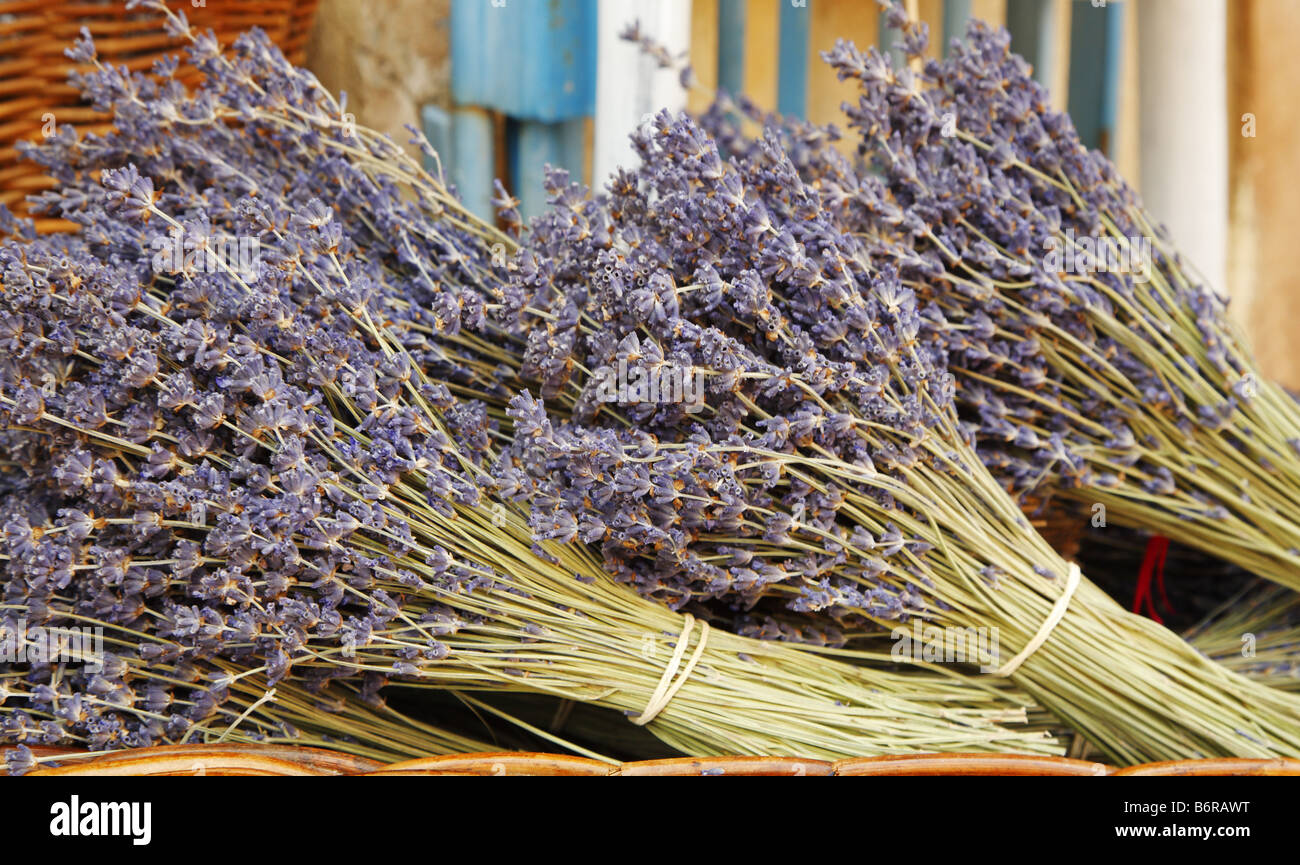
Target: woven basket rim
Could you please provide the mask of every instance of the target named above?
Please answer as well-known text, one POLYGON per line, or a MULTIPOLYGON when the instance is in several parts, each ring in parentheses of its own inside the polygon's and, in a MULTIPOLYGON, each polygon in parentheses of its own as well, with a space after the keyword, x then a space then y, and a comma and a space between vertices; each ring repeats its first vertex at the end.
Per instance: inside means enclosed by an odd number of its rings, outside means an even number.
MULTIPOLYGON (((324 748, 283 744, 191 744, 130 749, 82 759, 77 749, 32 747, 37 757, 66 756, 67 762, 35 770, 31 775, 318 775, 395 776, 400 775, 643 776, 774 775, 904 776, 975 775, 1045 776, 1226 775, 1300 775, 1300 760, 1233 758, 1158 762, 1119 768, 1079 759, 1019 754, 927 754, 885 755, 832 761, 773 756, 683 757, 612 764, 570 754, 505 751, 448 755, 408 760, 388 764, 324 748)), ((16 747, 3 746, 0 755, 16 747)))

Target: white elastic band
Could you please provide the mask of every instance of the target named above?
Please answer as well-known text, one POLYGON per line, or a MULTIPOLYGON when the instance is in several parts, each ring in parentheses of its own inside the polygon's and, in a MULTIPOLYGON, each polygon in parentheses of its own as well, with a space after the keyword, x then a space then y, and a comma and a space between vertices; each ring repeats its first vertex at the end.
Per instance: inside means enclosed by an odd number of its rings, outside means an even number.
POLYGON ((686 613, 683 631, 679 637, 672 656, 663 674, 644 711, 631 721, 637 725, 645 725, 652 721, 668 704, 685 683, 703 654, 709 631, 709 623, 701 621, 701 632, 697 647, 676 681, 672 681, 677 674, 696 620, 691 614, 686 613))
POLYGON ((1005 664, 992 673, 993 676, 1002 677, 1010 676, 1021 664, 1047 640, 1054 628, 1066 613, 1070 600, 1081 580, 1081 568, 1073 561, 1069 566, 1069 572, 1065 589, 1056 602, 1040 629, 1023 650, 1005 664))

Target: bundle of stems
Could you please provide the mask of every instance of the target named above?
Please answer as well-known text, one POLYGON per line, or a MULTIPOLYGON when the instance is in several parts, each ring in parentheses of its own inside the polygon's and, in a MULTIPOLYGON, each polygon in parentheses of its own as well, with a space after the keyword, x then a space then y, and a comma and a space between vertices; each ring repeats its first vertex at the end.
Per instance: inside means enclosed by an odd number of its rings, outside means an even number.
MULTIPOLYGON (((1226 740, 1233 744, 1225 745, 1219 744, 1218 747, 1225 747, 1230 749, 1235 748, 1243 747, 1243 736, 1237 735, 1235 730, 1226 735, 1226 740)), ((543 346, 550 337, 550 335, 546 328, 538 329, 543 334, 543 338, 539 342, 541 342, 543 346)), ((1290 709, 1284 708, 1279 716, 1284 719, 1292 717, 1290 709)), ((1284 735, 1290 735, 1292 731, 1288 727, 1284 721, 1281 726, 1284 735)), ((1178 652, 1186 654, 1180 645, 1175 644, 1175 648, 1178 652)), ((530 338, 535 337, 538 332, 539 331, 535 329, 530 332, 530 338)), ((1169 639, 1170 635, 1167 635, 1167 632, 1162 632, 1162 639, 1169 639)), ((563 398, 560 402, 560 407, 564 408, 565 402, 563 398)), ((1195 753, 1195 747, 1189 751, 1183 753, 1195 753)), ((1167 717, 1168 712, 1162 713, 1162 717, 1167 717)), ((1221 735, 1227 728, 1221 728, 1221 735)), ((1139 627, 1145 627, 1145 623, 1141 623, 1139 627)), ((419 181, 416 181, 416 186, 419 187, 419 181)), ((1192 662, 1194 667, 1196 662, 1192 662)), ((1160 678, 1165 678, 1161 674, 1160 678)), ((1122 736, 1117 736, 1117 738, 1122 738, 1122 736)), ((535 341, 533 345, 537 345, 535 341)), ((1048 568, 1044 568, 1044 570, 1048 570, 1048 568)), ((1241 683, 1233 683, 1237 684, 1241 683)))
MULTIPOLYGON (((140 747, 171 739, 180 743, 245 743, 313 746, 389 762, 418 757, 494 750, 486 742, 425 722, 392 709, 373 695, 362 695, 360 683, 339 678, 311 683, 284 680, 271 687, 263 670, 241 668, 224 660, 143 663, 136 653, 142 644, 179 651, 181 647, 152 635, 61 611, 54 618, 85 628, 101 628, 109 651, 98 661, 109 674, 81 674, 78 663, 34 664, 35 670, 7 663, 0 673, 0 740, 18 746, 5 752, 8 771, 18 775, 46 763, 97 756, 124 747, 140 747), (86 750, 73 756, 58 754, 38 758, 30 749, 30 745, 79 747, 86 750), (133 683, 130 701, 122 690, 104 687, 113 677, 133 683), (137 722, 133 727, 121 722, 127 717, 137 722)), ((5 604, 4 614, 31 612, 26 605, 5 604)))
POLYGON ((1123 610, 1090 582, 1077 580, 973 453, 953 407, 952 380, 942 371, 942 320, 933 305, 922 308, 888 271, 875 271, 863 244, 840 227, 773 140, 763 141, 761 158, 725 165, 712 142, 692 122, 663 115, 636 137, 642 167, 613 178, 609 199, 589 200, 554 176, 552 218, 532 225, 506 312, 535 334, 524 366, 552 402, 572 403, 571 421, 552 420, 531 397, 512 401, 517 440, 502 485, 517 488, 530 505, 536 538, 599 541, 608 567, 643 593, 678 606, 722 598, 746 605, 761 597, 784 597, 793 608, 886 623, 912 615, 949 628, 992 628, 1020 658, 1005 669, 1022 688, 1121 762, 1206 755, 1295 754, 1300 740, 1296 701, 1216 667, 1166 629, 1123 610), (629 381, 650 382, 680 370, 703 376, 702 405, 609 389, 612 370, 629 381))
MULTIPOLYGON (((1115 522, 1146 529, 1218 556, 1290 588, 1300 588, 1300 409, 1292 397, 1262 374, 1239 329, 1226 315, 1226 303, 1203 280, 1105 157, 1084 147, 1068 117, 1055 111, 1025 62, 1009 50, 1009 34, 972 21, 966 39, 942 61, 921 61, 928 34, 895 3, 889 14, 911 65, 891 65, 890 57, 841 42, 826 57, 841 77, 861 85, 858 101, 843 108, 867 166, 848 161, 834 149, 835 130, 778 122, 802 173, 849 230, 861 235, 877 261, 894 262, 919 297, 943 310, 950 369, 962 380, 956 395, 963 420, 977 437, 982 459, 1010 491, 1059 492, 1085 503, 1115 522)), ((728 127, 728 143, 741 151, 754 148, 725 110, 714 110, 710 120, 728 127)))
MULTIPOLYGON (((467 238, 503 243, 491 233, 464 220, 432 238, 423 223, 401 234, 394 264, 359 248, 354 259, 328 208, 287 196, 258 210, 256 198, 268 191, 250 182, 247 164, 221 161, 217 170, 236 191, 202 199, 218 217, 195 211, 186 219, 167 216, 134 172, 109 174, 117 208, 185 234, 222 222, 276 244, 275 268, 263 270, 255 291, 229 271, 219 280, 185 274, 173 285, 132 272, 124 283, 149 288, 108 293, 111 308, 131 317, 129 326, 168 334, 210 312, 263 343, 255 352, 239 340, 233 355, 218 347, 215 360, 236 370, 221 377, 238 383, 234 391, 214 377, 202 383, 235 403, 236 422, 219 426, 222 438, 248 443, 229 452, 236 463, 250 452, 294 455, 281 430, 239 404, 250 386, 265 396, 263 373, 277 394, 289 393, 333 424, 327 437, 312 437, 303 448, 333 467, 324 488, 335 492, 326 507, 366 501, 369 514, 327 510, 289 551, 278 535, 258 538, 276 559, 268 563, 212 556, 213 574, 269 570, 277 578, 313 565, 321 575, 311 591, 354 598, 367 614, 347 635, 286 632, 273 636, 287 648, 274 665, 334 667, 454 682, 456 687, 517 688, 568 694, 636 712, 663 698, 662 664, 645 664, 645 637, 679 641, 674 667, 688 654, 692 621, 640 601, 605 580, 594 557, 576 544, 534 539, 521 514, 504 505, 484 513, 484 466, 498 463, 494 442, 520 438, 503 430, 491 403, 510 388, 486 359, 494 356, 490 342, 443 325, 441 307, 432 326, 386 292, 395 270, 421 271, 407 286, 451 302, 450 317, 476 302, 466 283, 488 282, 493 269, 466 257, 467 238), (319 354, 314 332, 285 334, 301 326, 304 311, 324 318, 322 340, 348 340, 347 349, 319 354), (631 683, 621 672, 612 694, 588 686, 602 672, 628 667, 647 672, 644 682, 631 683), (391 448, 410 436, 408 426, 440 443, 394 461, 391 448), (485 382, 486 408, 458 403, 450 394, 465 394, 469 382, 485 382), (441 292, 424 270, 426 250, 458 290, 441 292), (285 290, 264 291, 266 279, 298 272, 285 290), (304 399, 286 381, 309 381, 320 402, 304 399), (534 620, 546 612, 545 624, 575 629, 554 640, 534 620), (442 617, 437 638, 431 641, 421 616, 442 617), (307 550, 327 550, 325 568, 311 562, 307 550), (393 618, 393 611, 419 611, 412 623, 393 618), (651 616, 665 617, 658 629, 644 625, 651 616), (339 555, 353 576, 339 577, 339 555), (447 609, 468 621, 446 622, 447 609), (565 650, 581 646, 580 662, 565 650)), ((1024 520, 992 481, 968 461, 951 410, 951 395, 907 379, 916 370, 931 374, 911 347, 909 359, 892 354, 892 372, 903 380, 904 405, 885 406, 906 423, 876 456, 888 468, 878 476, 864 469, 860 454, 810 457, 776 445, 703 451, 736 464, 744 453, 832 499, 845 487, 855 491, 845 522, 900 544, 882 579, 868 582, 885 596, 860 605, 860 614, 877 617, 890 598, 958 625, 1006 621, 1012 645, 1026 648, 1041 634, 1067 571, 1040 540, 1026 540, 1024 520), (915 594, 931 592, 934 574, 945 577, 938 605, 918 607, 915 594), (984 532, 994 541, 976 552, 949 547, 984 532), (922 467, 898 480, 900 467, 920 451, 922 467), (936 429, 923 445, 911 439, 936 429), (921 427, 909 416, 923 413, 921 427)), ((1165 632, 1104 607, 1086 583, 1073 596, 1066 617, 1017 671, 1017 681, 1052 698, 1053 709, 1084 727, 1122 759, 1226 753, 1293 753, 1293 709, 1231 676, 1217 677, 1165 632), (1137 642, 1136 655, 1114 658, 1103 649, 1098 670, 1085 668, 1079 648, 1108 640, 1137 642)), ((916 747, 932 749, 983 737, 988 748, 1037 747, 989 724, 997 712, 953 708, 946 719, 930 704, 865 697, 870 686, 916 691, 915 676, 893 682, 874 673, 819 661, 805 650, 759 644, 716 633, 696 638, 697 670, 729 669, 736 678, 722 676, 734 705, 721 710, 716 683, 689 676, 651 726, 656 734, 694 750, 824 754, 916 747), (860 714, 862 700, 872 698, 901 729, 863 729, 882 722, 880 712, 860 714), (756 689, 750 658, 767 665, 766 682, 756 689), (726 640, 738 640, 732 654, 711 657, 726 640), (814 664, 826 678, 809 673, 814 664)), ((394 157, 354 154, 356 134, 300 77, 257 76, 260 62, 278 70, 265 45, 246 39, 238 63, 225 62, 200 38, 195 50, 217 84, 217 97, 198 103, 202 115, 175 120, 166 110, 143 111, 135 105, 166 102, 101 68, 95 84, 111 92, 127 128, 147 126, 149 135, 165 135, 164 123, 201 126, 210 133, 231 119, 260 130, 286 151, 297 141, 346 153, 356 161, 327 160, 320 173, 370 179, 364 195, 340 194, 333 212, 369 212, 372 236, 394 227, 394 212, 344 198, 371 199, 402 184, 417 192, 420 212, 444 215, 455 208, 428 192, 436 181, 394 157)), ((131 419, 124 438, 46 410, 45 397, 17 376, 9 403, 24 431, 15 444, 25 456, 46 447, 66 460, 90 451, 126 469, 125 487, 138 498, 160 467, 188 477, 191 428, 169 441, 144 430, 175 422, 169 408, 161 407, 162 424, 145 396, 146 416, 131 419)), ((85 188, 70 186, 47 203, 82 215, 90 239, 117 257, 122 249, 148 249, 153 236, 107 215, 85 188)), ((837 593, 865 576, 853 562, 871 560, 858 539, 817 526, 812 540, 839 545, 830 555, 837 593)), ((76 363, 99 384, 139 378, 105 338, 97 353, 78 343, 76 363)), ((45 267, 10 262, 16 278, 55 284, 70 298, 82 282, 96 283, 95 268, 71 273, 47 260, 45 267)), ((512 276, 527 292, 554 281, 546 249, 515 266, 512 276), (534 263, 544 272, 530 285, 528 267, 534 263)), ((540 369, 546 369, 557 319, 517 332, 540 369)), ((220 529, 220 549, 228 550, 229 521, 212 526, 188 519, 164 527, 184 540, 220 529)), ((905 297, 890 290, 882 310, 870 309, 907 343, 910 324, 897 316, 905 297)), ((67 363, 39 370, 53 382, 55 404, 71 372, 67 363)), ((150 343, 168 371, 186 368, 192 347, 172 355, 150 343)), ((746 539, 762 557, 792 557, 789 545, 774 540, 765 545, 746 539)), ((78 339, 90 338, 106 313, 100 308, 73 332, 78 339)), ((969 694, 989 694, 977 681, 952 679, 948 686, 969 694)), ((561 382, 559 404, 583 410, 581 399, 561 382)), ((838 404, 874 418, 859 396, 838 404)), ((150 378, 130 395, 136 401, 159 385, 150 378)), ((540 429, 526 405, 520 411, 530 433, 540 429)), ((229 506, 223 501, 202 501, 205 515, 229 506)), ((199 451, 228 461, 221 448, 207 443, 199 451)), ((250 488, 280 496, 258 476, 250 488)), ((740 371, 773 379, 771 366, 740 371)), ((111 143, 88 158, 112 160, 111 143)), ((96 491, 96 506, 122 506, 96 491)), ((274 631, 284 623, 269 615, 262 624, 274 631)), ((776 413, 762 409, 755 419, 774 422, 776 413)), ((759 332, 752 317, 743 324, 750 334, 759 332)), ((817 390, 796 376, 794 388, 817 390)), ((709 369, 723 379, 736 369, 709 369)), ((576 202, 560 200, 561 207, 577 212, 576 202)), ((734 206, 734 196, 726 189, 721 201, 734 206)), ((494 355, 507 363, 515 358, 507 351, 494 355)), ((250 472, 240 463, 236 480, 250 472)), ((206 331, 197 342, 212 345, 206 331)), ((809 531, 800 519, 794 532, 809 531)))
POLYGON ((1300 691, 1300 597, 1294 592, 1260 580, 1227 601, 1186 633, 1187 639, 1199 650, 1222 666, 1282 690, 1300 691))
MULTIPOLYGON (((74 572, 87 604, 128 618, 156 617, 160 633, 192 650, 265 666, 272 685, 294 669, 369 673, 438 683, 447 687, 551 693, 638 713, 656 735, 690 752, 841 755, 926 750, 1056 750, 1042 735, 1004 729, 1025 714, 987 686, 950 677, 884 674, 797 649, 710 632, 609 582, 595 558, 579 545, 534 544, 521 513, 491 496, 485 468, 506 433, 482 404, 452 396, 485 370, 458 365, 442 349, 469 341, 433 333, 385 287, 393 266, 356 250, 322 201, 247 189, 241 197, 164 182, 161 199, 133 166, 102 172, 108 192, 76 183, 74 168, 64 165, 65 185, 44 200, 83 222, 82 239, 16 240, 4 250, 5 309, 14 351, 3 374, 8 457, 54 479, 61 508, 46 524, 13 515, 10 572, 33 609, 50 586, 47 568, 74 572), (252 275, 208 254, 160 271, 139 255, 175 232, 211 248, 236 233, 259 237, 264 255, 252 275), (163 589, 152 602, 125 588, 142 579, 163 589), (139 547, 139 564, 121 555, 139 547)), ((284 108, 282 63, 261 37, 248 36, 238 62, 220 61, 201 36, 194 46, 215 86, 284 108), (263 59, 270 65, 254 83, 250 71, 263 59)), ((119 130, 137 129, 176 94, 101 67, 91 86, 117 95, 119 130)), ((57 143, 44 154, 75 150, 103 160, 120 139, 57 143)), ((191 104, 209 131, 224 125, 210 93, 191 104)), ((247 184, 248 166, 221 162, 214 172, 247 184)), ((463 258, 429 262, 465 275, 482 264, 463 258)), ((447 291, 437 297, 465 308, 466 294, 447 291)), ((275 141, 301 140, 300 130, 278 129, 275 141)), ((318 134, 343 134, 333 117, 318 134)))
MULTIPOLYGON (((40 398, 25 386, 0 396, 12 422, 50 451, 46 463, 59 478, 89 456, 87 476, 112 475, 108 494, 96 483, 49 525, 16 524, 10 555, 29 545, 36 551, 17 573, 31 585, 48 559, 66 560, 45 548, 66 536, 92 542, 98 556, 77 579, 84 584, 126 569, 170 565, 176 577, 157 577, 190 597, 252 618, 253 638, 223 635, 221 652, 252 651, 267 668, 334 669, 413 677, 462 690, 520 690, 565 695, 638 714, 657 701, 674 640, 683 649, 692 636, 689 621, 610 583, 590 554, 575 545, 534 545, 518 512, 482 497, 465 500, 483 481, 470 453, 453 444, 456 434, 420 394, 437 392, 417 368, 408 367, 409 397, 392 386, 383 403, 369 406, 341 379, 321 383, 318 398, 287 384, 296 371, 280 352, 287 348, 261 325, 260 337, 222 355, 220 382, 265 375, 285 406, 334 405, 336 416, 313 415, 307 428, 258 426, 268 420, 227 385, 224 447, 204 441, 202 463, 183 457, 196 431, 173 416, 146 435, 148 446, 76 417, 89 387, 132 377, 108 348, 135 336, 134 361, 151 354, 159 364, 157 376, 130 392, 130 405, 155 405, 188 360, 167 350, 186 328, 163 311, 177 299, 153 294, 142 284, 126 292, 135 300, 118 332, 103 325, 112 316, 105 299, 121 302, 123 273, 101 274, 61 266, 29 245, 8 259, 6 306, 11 313, 34 309, 14 278, 18 255, 26 273, 54 287, 54 312, 75 341, 78 359, 40 398), (436 449, 417 443, 417 469, 380 470, 394 440, 381 415, 387 413, 441 442, 436 449), (115 561, 118 529, 144 532, 152 548, 168 549, 140 565, 115 561), (248 451, 267 451, 272 473, 249 465, 248 451), (161 329, 157 342, 139 339, 145 323, 161 329), (284 522, 298 508, 308 520, 290 531, 284 522), (330 606, 351 618, 329 622, 330 606), (439 482, 459 485, 453 492, 437 493, 439 482)), ((793 648, 703 631, 694 637, 692 675, 684 679, 651 731, 685 752, 840 754, 906 751, 1054 747, 1039 737, 1006 730, 995 723, 1023 718, 976 685, 931 682, 850 667, 793 648), (963 691, 973 699, 950 704, 963 691)), ((401 348, 362 308, 329 305, 379 347, 367 358, 351 345, 352 362, 381 366, 385 350, 401 358, 401 348)), ((190 612, 173 600, 155 611, 173 638, 192 632, 190 612)), ((110 394, 106 403, 126 405, 126 396, 110 394)))

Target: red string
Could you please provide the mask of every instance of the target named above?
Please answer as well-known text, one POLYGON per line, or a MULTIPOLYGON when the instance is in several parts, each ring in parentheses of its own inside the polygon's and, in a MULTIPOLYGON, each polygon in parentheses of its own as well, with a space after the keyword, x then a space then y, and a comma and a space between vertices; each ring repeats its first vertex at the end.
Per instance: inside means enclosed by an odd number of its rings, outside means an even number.
POLYGON ((1147 609, 1147 615, 1158 624, 1164 623, 1155 605, 1152 590, 1153 577, 1165 609, 1173 614, 1174 610, 1166 591, 1164 570, 1169 546, 1169 539, 1159 535, 1153 535, 1148 538, 1144 557, 1140 569, 1132 607, 1133 613, 1141 613, 1144 601, 1147 609))

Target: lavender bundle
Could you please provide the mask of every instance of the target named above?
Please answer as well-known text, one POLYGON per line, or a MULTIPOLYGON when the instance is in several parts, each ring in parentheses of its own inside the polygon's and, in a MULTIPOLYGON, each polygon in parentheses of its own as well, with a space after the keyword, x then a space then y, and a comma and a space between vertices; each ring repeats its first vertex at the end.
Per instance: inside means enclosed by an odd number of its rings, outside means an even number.
MULTIPOLYGON (((1084 147, 1067 116, 1051 111, 1046 93, 1010 48, 1008 34, 975 21, 948 58, 896 69, 874 48, 861 53, 842 41, 827 57, 841 77, 861 84, 859 100, 844 109, 873 173, 858 170, 829 147, 826 133, 791 124, 784 134, 799 141, 799 168, 846 231, 861 235, 877 261, 895 263, 909 287, 942 310, 948 365, 961 379, 957 394, 963 422, 977 437, 981 457, 1008 489, 1059 491, 1086 503, 1109 519, 1147 529, 1218 555, 1293 589, 1300 585, 1300 408, 1283 390, 1264 378, 1218 296, 1202 282, 1108 160, 1084 147)), ((896 4, 890 15, 908 55, 919 59, 927 41, 926 25, 908 21, 896 4)), ((732 136, 728 142, 742 150, 756 146, 732 136)))
MULTIPOLYGON (((0 742, 16 746, 4 752, 9 773, 20 774, 45 763, 89 757, 119 748, 171 743, 287 743, 328 748, 386 761, 490 749, 484 743, 409 717, 388 707, 378 694, 379 676, 352 683, 336 676, 269 684, 265 665, 239 665, 205 652, 195 652, 157 633, 148 615, 138 615, 128 624, 119 614, 117 624, 91 615, 92 604, 71 597, 79 587, 74 584, 39 601, 19 595, 15 572, 40 570, 42 556, 52 545, 38 542, 17 547, 6 544, 6 575, 0 613, 0 642, 5 658, 0 667, 0 742), (34 756, 30 746, 72 746, 85 749, 75 755, 34 756)), ((17 513, 38 523, 43 504, 31 496, 20 501, 11 495, 4 503, 6 539, 19 531, 17 513)), ((81 545, 81 557, 61 563, 56 570, 74 571, 94 567, 92 545, 81 545)), ((209 621, 207 640, 225 637, 221 625, 209 621)))
MULTIPOLYGON (((73 557, 67 545, 93 543, 91 569, 76 581, 99 616, 158 616, 158 634, 199 653, 214 652, 266 669, 272 686, 294 668, 404 676, 461 688, 515 689, 560 694, 638 713, 654 703, 666 662, 661 642, 690 638, 690 622, 603 583, 599 570, 577 551, 532 549, 516 516, 483 504, 472 449, 488 442, 482 418, 458 418, 445 389, 425 382, 410 398, 415 405, 439 403, 456 421, 444 427, 443 414, 403 403, 398 376, 362 388, 325 363, 387 371, 402 354, 379 328, 367 334, 393 355, 344 335, 370 312, 350 299, 334 315, 349 322, 308 336, 261 317, 276 311, 268 271, 231 321, 187 317, 184 301, 158 299, 122 273, 95 271, 79 256, 68 272, 30 245, 6 256, 6 312, 25 312, 24 371, 48 373, 67 356, 34 327, 43 303, 87 365, 63 366, 48 394, 21 383, 0 398, 11 426, 30 429, 29 453, 40 448, 66 504, 48 527, 8 521, 11 549, 35 544, 42 555, 16 560, 13 588, 31 611, 73 576, 49 570, 73 557), (155 609, 141 593, 151 581, 164 587, 155 609), (141 565, 116 531, 138 536, 141 565), (333 403, 342 418, 316 408, 333 403)), ((933 702, 911 702, 908 677, 869 673, 705 629, 695 640, 692 666, 700 668, 657 717, 655 732, 684 749, 845 753, 861 750, 1036 746, 1037 738, 1005 731, 990 721, 1017 716, 1006 709, 936 705, 962 687, 944 686, 933 702), (732 704, 724 718, 713 717, 716 703, 732 704)), ((329 321, 329 304, 317 303, 296 317, 329 321)), ((423 376, 398 360, 398 375, 423 376)), ((216 312, 235 303, 210 297, 216 312)))
POLYGON ((0 675, 0 742, 6 744, 4 765, 10 774, 22 774, 44 765, 90 758, 120 749, 172 743, 290 744, 339 751, 386 762, 424 757, 497 750, 489 743, 427 723, 389 708, 373 695, 365 702, 358 687, 334 682, 308 686, 290 681, 268 685, 264 675, 229 664, 143 662, 132 654, 141 644, 138 634, 124 632, 115 647, 125 654, 107 654, 100 672, 83 676, 73 665, 36 664, 34 670, 8 670, 0 675), (38 756, 32 749, 45 746, 76 747, 77 752, 38 756))
POLYGON ((429 176, 395 168, 322 106, 322 94, 257 36, 247 36, 228 59, 200 36, 191 53, 212 85, 187 102, 165 78, 161 86, 100 66, 88 86, 117 111, 122 135, 77 142, 68 134, 45 157, 64 182, 42 204, 84 225, 80 238, 12 242, 1 252, 11 352, 1 374, 8 458, 48 477, 62 505, 49 526, 15 523, 11 543, 41 549, 40 559, 12 558, 12 595, 37 608, 72 577, 50 578, 49 562, 76 560, 66 545, 91 543, 92 567, 76 578, 79 590, 102 616, 156 617, 158 633, 186 648, 266 669, 269 685, 297 672, 372 674, 457 687, 554 693, 628 711, 664 740, 688 752, 844 754, 922 750, 1053 750, 1040 734, 1001 728, 1025 713, 997 689, 952 678, 886 674, 700 627, 609 582, 592 556, 577 544, 534 543, 520 513, 494 497, 487 469, 510 434, 487 404, 457 396, 482 385, 488 396, 504 387, 471 332, 481 308, 472 293, 430 276, 432 266, 465 283, 487 271, 451 197, 420 199, 414 212, 447 216, 401 228, 374 206, 401 198, 388 173, 431 189, 429 176), (147 149, 162 184, 158 189, 133 166, 102 171, 107 192, 86 181, 95 166, 169 127, 177 129, 175 150, 147 149), (341 192, 334 203, 358 220, 359 245, 311 189, 340 175, 366 186, 366 197, 341 192), (209 251, 235 236, 257 236, 262 255, 249 271, 209 251), (174 233, 190 240, 199 256, 161 268, 139 253, 169 243, 174 233), (265 187, 258 166, 233 160, 267 143, 289 155, 265 187), (355 158, 301 160, 304 143, 355 158), (152 601, 139 588, 145 578, 164 588, 152 601), (413 310, 420 291, 433 300, 424 317, 413 310), (206 164, 194 160, 203 144, 217 145, 206 164), (396 252, 369 241, 397 236, 396 252), (134 544, 151 564, 135 567, 134 544))
POLYGON ((1187 639, 1201 651, 1223 666, 1282 690, 1300 691, 1300 597, 1295 592, 1260 581, 1227 601, 1186 634, 1187 639))
POLYGON ((662 115, 636 138, 643 165, 613 178, 608 199, 592 200, 553 176, 554 213, 532 227, 503 311, 507 322, 531 336, 523 372, 540 380, 542 397, 571 407, 572 421, 558 422, 530 397, 512 401, 517 439, 498 481, 530 503, 537 538, 598 542, 608 567, 644 594, 682 607, 723 599, 744 607, 762 598, 781 598, 796 612, 890 624, 913 617, 952 628, 994 628, 1016 657, 995 667, 1119 760, 1297 752, 1300 703, 1215 667, 1164 628, 1125 612, 1058 558, 978 460, 954 411, 953 379, 944 370, 946 322, 940 306, 920 303, 889 269, 875 270, 868 247, 843 227, 772 137, 758 144, 758 157, 727 165, 712 141, 690 122, 662 115), (685 377, 700 381, 669 399, 647 399, 644 383, 685 377))

